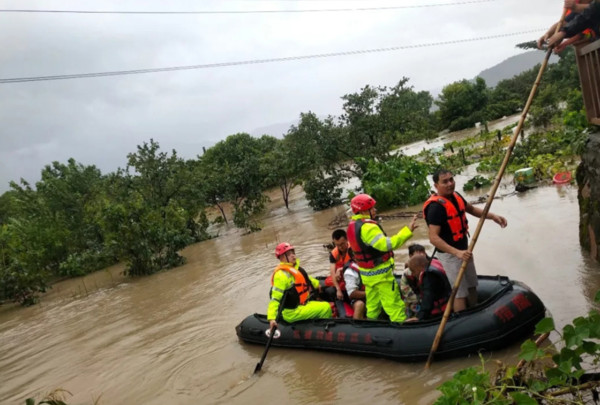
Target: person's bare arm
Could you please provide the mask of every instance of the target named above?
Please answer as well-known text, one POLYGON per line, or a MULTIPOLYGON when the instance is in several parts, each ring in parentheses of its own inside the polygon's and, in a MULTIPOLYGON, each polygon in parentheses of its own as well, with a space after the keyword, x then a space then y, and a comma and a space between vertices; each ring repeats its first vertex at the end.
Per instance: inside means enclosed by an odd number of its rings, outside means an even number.
MULTIPOLYGON (((498 215, 491 212, 487 212, 486 219, 490 219, 497 223, 503 228, 507 226, 507 220, 503 217, 498 215)), ((477 207, 476 207, 469 203, 467 203, 466 212, 480 219, 483 213, 483 210, 477 207)))
POLYGON ((363 291, 356 289, 349 295, 349 298, 353 300, 360 299, 366 299, 366 293, 363 291))
POLYGON ((338 276, 337 272, 336 271, 336 264, 334 263, 330 263, 330 272, 332 280, 333 283, 336 290, 336 295, 337 299, 342 300, 343 298, 343 294, 337 278, 338 276))

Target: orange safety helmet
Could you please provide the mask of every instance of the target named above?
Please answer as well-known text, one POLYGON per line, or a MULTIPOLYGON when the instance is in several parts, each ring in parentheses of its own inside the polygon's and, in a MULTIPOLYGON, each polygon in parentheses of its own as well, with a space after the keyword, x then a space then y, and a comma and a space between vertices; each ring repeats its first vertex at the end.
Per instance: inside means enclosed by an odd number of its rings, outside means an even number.
POLYGON ((375 206, 376 202, 370 195, 366 194, 360 194, 352 198, 350 205, 354 214, 360 213, 359 212, 368 210, 375 206))
POLYGON ((283 243, 278 244, 275 250, 275 256, 278 258, 282 255, 291 250, 294 250, 294 247, 290 244, 286 242, 281 242, 283 243))

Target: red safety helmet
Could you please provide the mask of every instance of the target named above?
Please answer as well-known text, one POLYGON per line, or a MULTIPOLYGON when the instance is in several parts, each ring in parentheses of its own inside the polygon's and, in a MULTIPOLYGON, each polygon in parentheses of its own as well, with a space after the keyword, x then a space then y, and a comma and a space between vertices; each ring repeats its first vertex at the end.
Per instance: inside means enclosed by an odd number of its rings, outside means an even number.
POLYGON ((282 255, 291 250, 294 250, 294 247, 290 244, 286 242, 284 242, 279 244, 278 244, 275 250, 275 256, 278 258, 282 255))
POLYGON ((360 213, 359 212, 368 210, 375 206, 376 202, 370 195, 366 194, 360 194, 352 198, 350 205, 354 214, 360 213))

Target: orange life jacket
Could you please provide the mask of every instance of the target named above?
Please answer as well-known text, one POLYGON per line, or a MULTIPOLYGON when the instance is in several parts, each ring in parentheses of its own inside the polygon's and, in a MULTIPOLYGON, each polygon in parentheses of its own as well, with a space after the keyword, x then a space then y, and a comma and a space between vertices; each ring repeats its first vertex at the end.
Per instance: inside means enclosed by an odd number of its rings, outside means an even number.
POLYGON ((294 288, 289 290, 285 300, 282 304, 285 308, 295 308, 299 305, 303 305, 308 301, 312 285, 308 276, 304 270, 300 267, 298 269, 286 263, 280 263, 275 269, 271 278, 271 283, 272 287, 275 273, 280 270, 284 271, 290 274, 294 277, 294 288))
POLYGON ((335 266, 336 264, 336 269, 341 268, 343 268, 346 263, 351 260, 350 252, 349 248, 346 252, 343 257, 339 251, 338 247, 335 247, 331 252, 331 254, 336 261, 335 266))
POLYGON ((466 208, 464 200, 455 192, 454 195, 458 205, 458 211, 452 202, 447 199, 436 194, 434 194, 424 203, 423 210, 424 219, 426 216, 426 209, 432 202, 436 202, 442 205, 445 209, 447 215, 447 219, 453 239, 455 242, 460 240, 467 236, 468 232, 468 222, 466 218, 466 208))
POLYGON ((381 227, 376 221, 369 219, 357 219, 350 222, 347 231, 348 240, 353 253, 354 259, 358 266, 364 269, 371 269, 387 261, 393 257, 393 251, 382 252, 363 242, 361 236, 361 228, 364 223, 371 223, 377 225, 385 236, 385 233, 381 227))

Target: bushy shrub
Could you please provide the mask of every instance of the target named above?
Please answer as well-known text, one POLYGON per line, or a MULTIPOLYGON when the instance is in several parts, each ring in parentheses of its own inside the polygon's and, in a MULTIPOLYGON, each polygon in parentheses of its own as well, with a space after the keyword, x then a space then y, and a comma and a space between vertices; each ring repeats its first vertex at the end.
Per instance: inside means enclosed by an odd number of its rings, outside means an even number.
POLYGON ((395 156, 385 161, 377 161, 373 160, 369 162, 367 171, 362 180, 364 191, 375 198, 379 209, 385 209, 415 205, 423 202, 429 197, 429 184, 427 180, 428 167, 411 157, 402 155, 395 156))
POLYGON ((305 181, 303 187, 310 206, 316 211, 321 210, 342 204, 341 196, 342 192, 341 181, 341 177, 335 175, 327 177, 322 173, 318 173, 313 177, 305 181))

